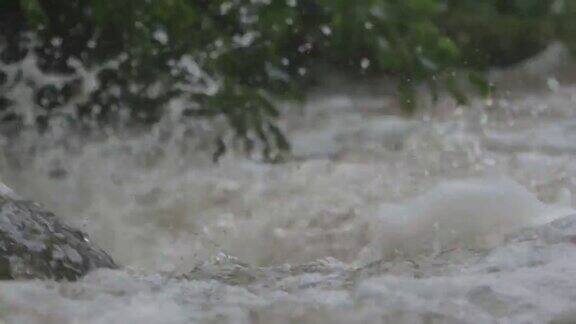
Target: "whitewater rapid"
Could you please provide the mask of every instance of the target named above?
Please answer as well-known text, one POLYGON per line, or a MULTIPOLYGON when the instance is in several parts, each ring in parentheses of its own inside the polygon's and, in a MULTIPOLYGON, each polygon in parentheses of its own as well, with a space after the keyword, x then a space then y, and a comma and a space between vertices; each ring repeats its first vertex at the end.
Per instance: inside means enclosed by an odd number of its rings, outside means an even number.
POLYGON ((82 144, 82 149, 71 152, 57 146, 59 135, 38 137, 31 134, 6 145, 0 164, 1 179, 19 195, 39 201, 76 227, 82 228, 124 268, 120 270, 97 270, 78 282, 18 281, 0 282, 0 323, 232 323, 514 323, 569 322, 576 319, 576 215, 573 198, 576 191, 576 86, 562 86, 537 93, 503 96, 488 102, 476 100, 468 107, 457 107, 448 98, 413 118, 403 118, 381 107, 395 105, 389 97, 343 92, 321 92, 312 97, 304 110, 289 109, 283 125, 294 144, 294 159, 284 164, 265 164, 232 155, 226 156, 215 166, 206 155, 182 148, 186 138, 176 130, 167 138, 161 124, 155 132, 129 139, 110 138, 99 142, 82 144))

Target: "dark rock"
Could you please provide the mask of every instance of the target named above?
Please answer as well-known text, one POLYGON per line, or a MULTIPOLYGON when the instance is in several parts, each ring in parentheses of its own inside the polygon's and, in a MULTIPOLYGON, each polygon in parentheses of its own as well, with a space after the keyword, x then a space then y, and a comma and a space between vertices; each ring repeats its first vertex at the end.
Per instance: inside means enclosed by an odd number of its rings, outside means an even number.
POLYGON ((556 244, 565 242, 574 243, 576 242, 576 214, 572 214, 557 219, 548 223, 535 227, 526 228, 518 233, 513 234, 508 240, 519 242, 532 240, 537 238, 548 244, 556 244))
POLYGON ((53 214, 45 210, 36 203, 20 199, 0 183, 0 216, 0 279, 36 278, 62 280, 74 280, 96 268, 116 268, 117 266, 109 255, 92 244, 84 233, 64 224, 53 214))

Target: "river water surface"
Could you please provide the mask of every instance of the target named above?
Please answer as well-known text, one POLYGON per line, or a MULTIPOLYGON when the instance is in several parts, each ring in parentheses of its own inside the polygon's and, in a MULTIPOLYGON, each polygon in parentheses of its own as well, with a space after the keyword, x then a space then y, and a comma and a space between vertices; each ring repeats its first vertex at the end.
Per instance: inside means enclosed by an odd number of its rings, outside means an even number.
MULTIPOLYGON (((23 196, 37 200, 89 234, 92 240, 111 254, 123 269, 94 271, 78 282, 18 281, 0 282, 0 322, 12 323, 284 323, 571 323, 576 321, 576 215, 573 210, 576 191, 576 87, 549 79, 544 90, 509 93, 489 100, 474 100, 469 107, 457 107, 448 99, 408 120, 381 108, 395 103, 387 97, 349 91, 324 91, 312 96, 303 112, 293 108, 284 122, 293 143, 295 159, 285 164, 264 164, 228 154, 216 165, 182 148, 183 136, 164 138, 161 130, 130 140, 111 139, 86 145, 74 154, 57 147, 38 148, 33 157, 15 167, 11 156, 5 156, 0 164, 3 180, 23 196)), ((10 154, 30 148, 30 142, 54 144, 55 138, 22 138, 18 144, 8 143, 10 154)))

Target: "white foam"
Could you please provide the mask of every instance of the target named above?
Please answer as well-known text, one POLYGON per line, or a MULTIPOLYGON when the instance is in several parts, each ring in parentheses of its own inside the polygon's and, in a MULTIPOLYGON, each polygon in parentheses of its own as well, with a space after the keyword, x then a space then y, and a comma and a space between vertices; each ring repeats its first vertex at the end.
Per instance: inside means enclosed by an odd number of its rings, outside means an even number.
POLYGON ((544 207, 534 195, 518 184, 508 179, 484 178, 445 182, 428 192, 400 206, 387 207, 380 211, 377 220, 371 222, 371 239, 379 242, 381 253, 386 256, 395 253, 410 256, 422 253, 437 253, 447 249, 461 248, 476 249, 493 247, 499 244, 507 233, 531 224, 543 215, 544 207))

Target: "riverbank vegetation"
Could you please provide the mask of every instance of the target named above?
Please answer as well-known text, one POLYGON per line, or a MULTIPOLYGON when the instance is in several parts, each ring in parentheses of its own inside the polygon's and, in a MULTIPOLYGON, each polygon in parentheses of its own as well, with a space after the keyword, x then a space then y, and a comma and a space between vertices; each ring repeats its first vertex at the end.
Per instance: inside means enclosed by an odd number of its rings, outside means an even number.
MULTIPOLYGON (((65 119, 72 126, 86 131, 132 127, 151 127, 164 117, 169 103, 175 100, 186 103, 178 118, 208 119, 223 118, 245 151, 251 153, 256 147, 268 161, 280 159, 289 149, 289 143, 277 123, 280 113, 275 103, 280 99, 301 100, 307 89, 320 81, 325 70, 336 70, 355 77, 388 75, 396 79, 398 99, 407 113, 417 110, 416 89, 425 85, 434 94, 445 90, 463 104, 467 99, 459 81, 462 75, 485 96, 492 90, 483 75, 489 68, 513 65, 535 54, 554 41, 563 41, 570 47, 576 46, 576 5, 568 0, 361 0, 170 0, 162 1, 140 0, 111 1, 103 0, 30 0, 6 1, 0 3, 0 125, 13 132, 32 126, 43 132, 50 128, 53 118, 65 119), (30 69, 32 64, 44 77, 25 78, 23 70, 30 69), (24 108, 21 97, 27 94, 32 98, 24 108)), ((227 144, 219 137, 215 144, 220 155, 227 144)))

